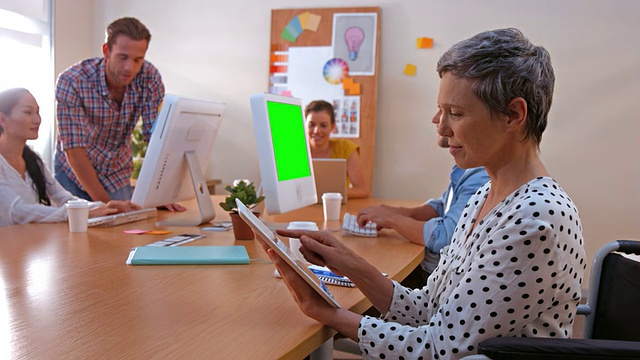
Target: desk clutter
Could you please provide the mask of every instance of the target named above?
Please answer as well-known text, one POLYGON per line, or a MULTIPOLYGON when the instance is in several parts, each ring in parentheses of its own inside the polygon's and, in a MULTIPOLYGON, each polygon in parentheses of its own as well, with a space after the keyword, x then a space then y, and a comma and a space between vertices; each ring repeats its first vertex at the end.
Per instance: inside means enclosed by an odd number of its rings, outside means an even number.
POLYGON ((183 234, 175 236, 169 238, 160 240, 149 244, 145 246, 163 247, 168 246, 178 246, 199 239, 206 237, 205 235, 199 234, 183 234))

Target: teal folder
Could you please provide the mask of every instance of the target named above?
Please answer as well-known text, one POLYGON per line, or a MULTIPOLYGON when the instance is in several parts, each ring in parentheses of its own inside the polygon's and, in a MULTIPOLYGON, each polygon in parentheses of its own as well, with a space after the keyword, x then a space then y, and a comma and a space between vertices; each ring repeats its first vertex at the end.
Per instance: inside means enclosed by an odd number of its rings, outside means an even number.
POLYGON ((168 246, 164 247, 144 246, 132 248, 126 263, 132 265, 170 265, 193 264, 249 264, 249 256, 244 246, 168 246))

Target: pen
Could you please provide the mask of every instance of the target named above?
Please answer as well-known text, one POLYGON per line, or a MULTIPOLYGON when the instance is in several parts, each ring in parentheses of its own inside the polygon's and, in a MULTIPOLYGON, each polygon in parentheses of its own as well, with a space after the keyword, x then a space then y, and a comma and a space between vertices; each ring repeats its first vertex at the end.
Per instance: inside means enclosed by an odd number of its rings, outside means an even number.
POLYGON ((205 227, 200 230, 207 231, 227 231, 231 228, 220 226, 215 226, 211 227, 205 227))

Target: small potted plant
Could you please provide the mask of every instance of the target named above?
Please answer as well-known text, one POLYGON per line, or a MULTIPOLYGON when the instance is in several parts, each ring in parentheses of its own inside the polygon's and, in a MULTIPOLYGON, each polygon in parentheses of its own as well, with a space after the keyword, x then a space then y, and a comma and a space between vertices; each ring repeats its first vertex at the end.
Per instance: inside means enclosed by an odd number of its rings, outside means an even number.
POLYGON ((136 125, 132 134, 131 139, 133 158, 133 163, 134 169, 131 178, 133 179, 137 179, 148 148, 148 143, 144 141, 142 126, 142 121, 140 120, 136 125))
POLYGON ((264 196, 257 196, 256 190, 254 184, 248 180, 241 179, 233 181, 233 185, 226 185, 225 190, 230 193, 225 199, 225 201, 220 203, 221 208, 230 213, 231 220, 235 238, 239 240, 251 240, 254 238, 254 234, 251 228, 239 217, 236 205, 236 199, 240 199, 249 209, 253 209, 258 204, 264 200, 264 196))

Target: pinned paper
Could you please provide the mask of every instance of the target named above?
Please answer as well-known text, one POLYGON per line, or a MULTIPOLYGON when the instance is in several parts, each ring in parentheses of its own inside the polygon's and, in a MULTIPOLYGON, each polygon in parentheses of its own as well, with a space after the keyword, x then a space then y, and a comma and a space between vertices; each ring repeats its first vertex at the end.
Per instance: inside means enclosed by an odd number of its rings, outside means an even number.
POLYGON ((293 18, 287 26, 292 28, 293 31, 299 35, 304 30, 302 26, 298 16, 297 16, 293 18))
POLYGON ((287 82, 287 76, 278 76, 274 75, 270 77, 269 82, 273 84, 286 84, 287 82))
POLYGON ((144 234, 150 232, 150 230, 132 229, 130 230, 124 230, 123 233, 130 234, 137 234, 135 235, 144 234))
POLYGON ((288 60, 288 55, 286 54, 277 53, 273 52, 270 56, 270 62, 273 63, 286 63, 288 60))
POLYGON ((280 37, 291 42, 295 42, 304 30, 317 31, 321 20, 321 16, 310 13, 308 11, 294 17, 285 27, 280 37))
POLYGON ((272 44, 271 47, 271 51, 274 52, 278 52, 287 51, 288 47, 288 45, 278 44, 272 44))
POLYGON ((328 83, 334 85, 340 84, 344 79, 348 77, 349 71, 348 64, 343 60, 339 58, 333 58, 326 62, 323 68, 323 76, 328 83))
POLYGON ((342 80, 343 88, 344 90, 348 92, 348 95, 360 95, 361 91, 361 84, 354 81, 353 78, 346 78, 342 80))
POLYGON ((315 32, 318 28, 321 20, 321 16, 314 14, 310 13, 305 29, 310 30, 315 32))
POLYGON ((309 11, 307 11, 297 16, 298 19, 301 27, 303 28, 301 29, 307 29, 307 26, 309 18, 311 14, 309 11))
POLYGON ((144 234, 153 235, 163 235, 171 233, 173 231, 163 230, 152 230, 147 232, 144 234))
POLYGON ((415 65, 411 64, 406 64, 403 74, 410 76, 415 76, 417 68, 415 65))
POLYGON ((289 27, 286 27, 283 31, 281 35, 282 38, 291 42, 295 42, 297 38, 297 35, 295 36, 289 32, 289 27))
POLYGON ((279 66, 273 65, 271 66, 270 67, 270 72, 271 74, 278 73, 286 73, 287 71, 287 66, 279 66))
POLYGON ((280 94, 284 96, 288 96, 290 97, 292 96, 292 92, 289 90, 283 90, 280 94))
POLYGON ((432 48, 433 46, 433 38, 423 37, 416 39, 416 48, 421 49, 428 48, 432 48))
MULTIPOLYGON (((295 26, 291 23, 290 23, 285 27, 285 31, 287 32, 295 39, 302 33, 301 29, 299 26, 299 22, 297 27, 295 26)), ((294 20, 296 19, 298 18, 294 18, 294 20)))

